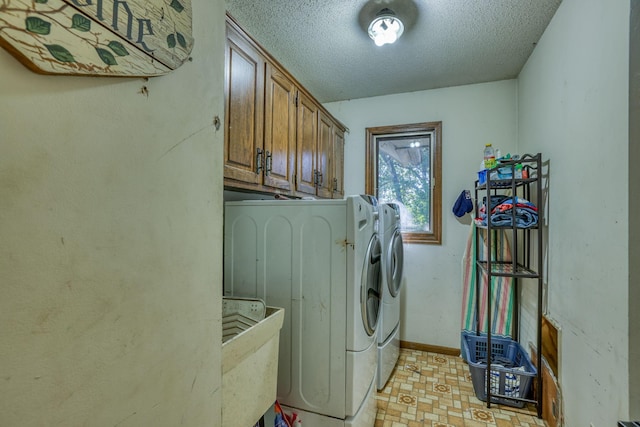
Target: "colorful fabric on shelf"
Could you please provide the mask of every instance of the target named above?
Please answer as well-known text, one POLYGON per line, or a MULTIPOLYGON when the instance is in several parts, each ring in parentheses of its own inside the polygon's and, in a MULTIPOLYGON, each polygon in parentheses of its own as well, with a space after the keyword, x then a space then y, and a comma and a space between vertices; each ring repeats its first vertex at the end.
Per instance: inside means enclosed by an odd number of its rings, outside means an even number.
MULTIPOLYGON (((492 196, 491 201, 490 218, 492 226, 512 226, 515 217, 515 223, 518 228, 529 228, 538 224, 538 209, 534 204, 523 198, 517 197, 513 198, 507 197, 496 202, 492 196), (515 215, 513 215, 514 211, 515 206, 515 215)), ((487 212, 485 204, 478 211, 478 218, 476 218, 476 223, 483 226, 487 226, 487 212)))

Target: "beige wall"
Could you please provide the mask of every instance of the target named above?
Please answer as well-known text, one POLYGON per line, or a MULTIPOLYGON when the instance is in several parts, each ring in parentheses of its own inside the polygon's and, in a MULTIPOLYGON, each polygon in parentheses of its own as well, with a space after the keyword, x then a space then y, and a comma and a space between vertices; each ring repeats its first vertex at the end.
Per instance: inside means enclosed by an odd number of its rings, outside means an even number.
MULTIPOLYGON (((611 426, 629 417, 629 343, 638 336, 637 327, 629 328, 629 307, 637 307, 639 302, 629 301, 629 256, 632 250, 629 245, 629 198, 630 192, 629 147, 629 1, 589 0, 564 0, 555 15, 518 79, 518 145, 525 151, 540 150, 548 160, 545 179, 548 184, 546 211, 548 237, 545 258, 549 314, 561 325, 559 378, 563 391, 566 426, 611 426)), ((525 295, 524 306, 531 296, 525 295)))
POLYGON ((0 372, 0 424, 4 427, 56 426, 216 426, 220 424, 220 334, 222 198, 222 130, 214 130, 213 116, 223 117, 223 72, 224 6, 221 0, 193 0, 195 46, 191 61, 169 75, 148 79, 89 78, 37 75, 26 69, 4 50, 0 50, 0 372), (140 92, 146 85, 148 96, 140 92))
POLYGON ((628 164, 629 170, 629 296, 628 304, 629 314, 629 419, 640 420, 640 312, 637 308, 640 301, 640 265, 637 261, 640 257, 640 223, 631 219, 640 217, 640 171, 638 167, 640 160, 640 99, 638 95, 640 91, 640 0, 631 0, 629 51, 630 56, 629 71, 629 158, 628 164))

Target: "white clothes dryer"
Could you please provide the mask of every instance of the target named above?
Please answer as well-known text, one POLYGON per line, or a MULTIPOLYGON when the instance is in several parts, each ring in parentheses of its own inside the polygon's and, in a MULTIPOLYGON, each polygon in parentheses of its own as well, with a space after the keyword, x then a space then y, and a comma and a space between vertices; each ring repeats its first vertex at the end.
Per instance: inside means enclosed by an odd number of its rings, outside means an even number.
POLYGON ((375 381, 377 362, 377 328, 380 309, 382 254, 377 228, 377 209, 374 197, 350 196, 342 200, 251 200, 225 203, 224 240, 224 293, 228 296, 256 297, 264 299, 268 305, 285 308, 285 317, 280 337, 277 398, 286 410, 299 413, 305 427, 336 426, 370 427, 369 419, 375 420, 375 381))
POLYGON ((378 331, 378 354, 377 389, 382 390, 387 382, 399 357, 400 343, 399 336, 401 307, 400 302, 400 293, 403 281, 403 266, 404 258, 403 245, 400 224, 400 216, 399 205, 392 203, 386 203, 379 206, 380 233, 383 254, 382 273, 382 306, 380 324, 378 331))

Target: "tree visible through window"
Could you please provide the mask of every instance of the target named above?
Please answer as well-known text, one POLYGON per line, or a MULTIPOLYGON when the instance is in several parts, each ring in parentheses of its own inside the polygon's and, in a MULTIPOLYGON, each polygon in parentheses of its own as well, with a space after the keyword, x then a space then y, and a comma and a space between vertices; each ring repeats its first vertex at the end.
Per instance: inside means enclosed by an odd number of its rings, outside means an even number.
POLYGON ((371 128, 367 129, 366 193, 375 195, 380 203, 391 202, 396 203, 400 206, 401 220, 401 227, 404 242, 427 243, 441 243, 440 223, 441 201, 440 191, 441 161, 440 147, 441 139, 441 122, 371 128))

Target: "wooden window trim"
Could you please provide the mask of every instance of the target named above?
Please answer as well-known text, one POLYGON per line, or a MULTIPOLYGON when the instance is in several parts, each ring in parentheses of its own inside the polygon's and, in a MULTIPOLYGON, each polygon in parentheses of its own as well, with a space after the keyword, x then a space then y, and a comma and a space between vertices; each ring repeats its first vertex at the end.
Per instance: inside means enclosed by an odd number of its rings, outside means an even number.
POLYGON ((431 190, 432 213, 431 224, 432 230, 428 232, 402 232, 403 242, 408 243, 441 245, 442 241, 442 162, 441 158, 442 150, 442 122, 427 122, 403 125, 396 125, 366 128, 365 169, 365 194, 377 195, 375 185, 377 172, 376 167, 377 154, 376 141, 376 136, 398 133, 421 132, 433 132, 435 136, 432 142, 432 176, 434 180, 431 190))

